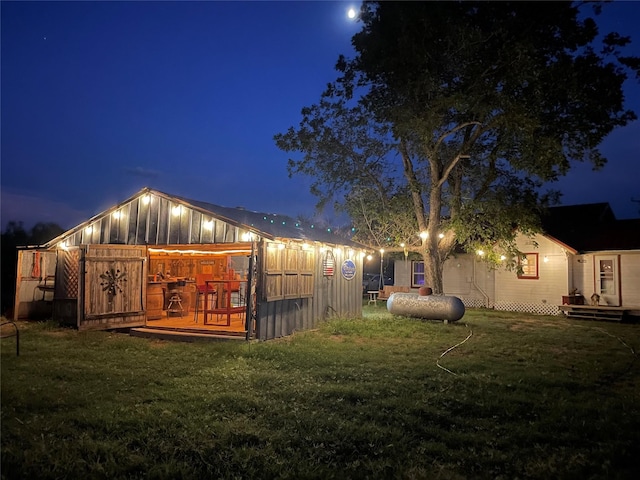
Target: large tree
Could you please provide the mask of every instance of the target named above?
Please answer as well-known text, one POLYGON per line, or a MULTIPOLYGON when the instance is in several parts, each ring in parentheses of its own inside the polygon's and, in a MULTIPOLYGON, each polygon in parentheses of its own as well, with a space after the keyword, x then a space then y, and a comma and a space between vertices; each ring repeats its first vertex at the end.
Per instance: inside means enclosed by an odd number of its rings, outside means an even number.
POLYGON ((332 199, 351 214, 357 229, 357 239, 374 247, 404 244, 407 249, 421 253, 425 261, 425 281, 438 293, 442 292, 443 263, 456 245, 514 254, 515 227, 528 234, 538 230, 541 208, 557 199, 557 192, 541 192, 541 185, 568 173, 572 163, 585 161, 600 169, 607 162, 597 147, 609 132, 637 117, 625 108, 622 86, 630 70, 640 76, 640 59, 620 55, 629 39, 614 33, 606 34, 597 50, 598 28, 589 14, 596 14, 598 6, 565 2, 365 2, 359 14, 364 28, 351 39, 357 55, 351 59, 340 57, 337 63, 338 79, 327 87, 317 104, 303 109, 301 125, 275 136, 276 145, 287 152, 302 152, 302 158, 289 159, 289 175, 301 173, 315 177, 312 190, 320 199, 320 206, 332 199))

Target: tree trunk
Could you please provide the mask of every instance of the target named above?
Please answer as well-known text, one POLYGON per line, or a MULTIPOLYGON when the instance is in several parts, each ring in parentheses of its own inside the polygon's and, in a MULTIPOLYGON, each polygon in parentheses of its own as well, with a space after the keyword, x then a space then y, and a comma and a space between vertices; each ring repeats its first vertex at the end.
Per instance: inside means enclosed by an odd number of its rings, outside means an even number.
POLYGON ((443 265, 439 257, 439 252, 431 250, 424 253, 425 279, 425 286, 430 287, 434 294, 443 294, 443 265))
POLYGON ((427 232, 428 236, 424 243, 426 250, 424 257, 425 269, 425 285, 432 288, 434 294, 443 294, 443 267, 441 257, 438 246, 441 223, 442 193, 442 187, 440 183, 441 170, 439 162, 431 161, 431 185, 429 199, 429 219, 427 232))

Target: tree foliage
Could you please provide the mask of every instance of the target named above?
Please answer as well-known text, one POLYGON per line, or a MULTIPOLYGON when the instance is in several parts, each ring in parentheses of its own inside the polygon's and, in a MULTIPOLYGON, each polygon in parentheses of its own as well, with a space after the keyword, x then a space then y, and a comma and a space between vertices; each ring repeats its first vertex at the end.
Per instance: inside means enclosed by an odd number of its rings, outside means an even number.
POLYGON ((600 52, 596 51, 597 25, 591 17, 580 19, 578 10, 591 7, 567 2, 364 2, 360 13, 363 29, 351 39, 357 55, 351 59, 340 57, 336 66, 340 77, 327 87, 317 104, 303 109, 300 126, 275 136, 276 145, 287 152, 302 152, 303 157, 289 160, 289 173, 314 176, 313 190, 322 205, 332 199, 349 212, 358 228, 358 239, 374 246, 403 242, 424 256, 426 280, 436 293, 442 292, 442 269, 445 259, 458 244, 470 249, 481 245, 487 250, 513 252, 516 229, 528 234, 538 230, 540 209, 558 199, 558 192, 541 192, 541 185, 567 174, 575 162, 590 162, 597 170, 607 162, 597 147, 608 133, 636 118, 635 113, 625 108, 622 85, 630 70, 638 73, 639 59, 620 54, 630 40, 615 33, 605 34, 600 52), (416 235, 418 230, 429 234, 422 240, 416 235))

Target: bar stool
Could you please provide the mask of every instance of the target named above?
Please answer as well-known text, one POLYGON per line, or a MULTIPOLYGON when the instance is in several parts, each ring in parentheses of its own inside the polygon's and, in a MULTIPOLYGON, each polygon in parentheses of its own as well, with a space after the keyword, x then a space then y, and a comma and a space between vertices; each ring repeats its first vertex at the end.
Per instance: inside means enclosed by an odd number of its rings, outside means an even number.
POLYGON ((168 318, 170 313, 180 312, 180 317, 182 317, 183 313, 182 298, 178 289, 174 289, 169 291, 170 295, 168 304, 167 309, 167 316, 168 318))
POLYGON ((194 322, 197 323, 199 310, 204 310, 204 296, 209 295, 208 303, 211 308, 215 305, 216 291, 212 288, 208 288, 207 283, 208 280, 213 280, 213 274, 196 274, 195 278, 196 282, 196 288, 195 293, 196 297, 195 302, 194 322))

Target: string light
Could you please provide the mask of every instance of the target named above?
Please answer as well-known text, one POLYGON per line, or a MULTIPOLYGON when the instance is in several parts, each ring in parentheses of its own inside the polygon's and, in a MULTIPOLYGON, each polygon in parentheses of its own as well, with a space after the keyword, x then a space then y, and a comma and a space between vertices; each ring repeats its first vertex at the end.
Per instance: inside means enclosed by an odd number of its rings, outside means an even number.
POLYGON ((149 252, 154 253, 181 254, 209 255, 224 255, 236 253, 251 253, 251 249, 237 249, 229 250, 213 251, 191 250, 165 249, 148 248, 149 252))

